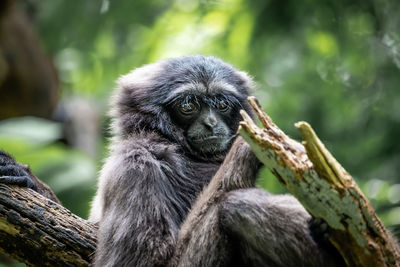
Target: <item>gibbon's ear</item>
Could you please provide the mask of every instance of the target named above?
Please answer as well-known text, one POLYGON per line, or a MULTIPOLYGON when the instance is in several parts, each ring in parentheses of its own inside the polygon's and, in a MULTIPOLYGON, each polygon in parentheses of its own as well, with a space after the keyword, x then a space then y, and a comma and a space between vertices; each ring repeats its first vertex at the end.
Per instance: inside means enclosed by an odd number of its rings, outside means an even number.
POLYGON ((154 84, 155 77, 159 76, 164 70, 162 66, 163 61, 159 62, 142 66, 133 70, 127 74, 120 77, 117 81, 118 87, 122 89, 130 92, 136 94, 143 92, 141 91, 147 92, 154 84))
POLYGON ((256 84, 253 79, 247 72, 241 71, 237 71, 237 75, 239 76, 243 83, 242 84, 242 85, 245 89, 249 95, 254 92, 256 88, 256 84))
POLYGON ((158 62, 140 67, 121 77, 117 80, 117 87, 111 100, 111 107, 109 115, 113 118, 113 128, 115 133, 123 134, 127 134, 133 131, 141 130, 145 129, 150 130, 157 130, 163 133, 170 132, 173 125, 168 115, 163 108, 162 104, 170 92, 161 78, 165 75, 165 67, 166 59, 158 62))
POLYGON ((255 118, 255 114, 254 110, 250 107, 250 105, 247 100, 247 97, 255 92, 256 88, 256 84, 253 80, 252 77, 245 72, 243 71, 235 70, 235 77, 237 77, 236 84, 237 87, 239 87, 243 98, 242 97, 241 104, 241 108, 246 111, 247 114, 254 119, 255 118))
POLYGON ((163 66, 163 61, 155 63, 146 65, 133 70, 129 73, 120 77, 117 81, 118 88, 115 92, 112 105, 115 107, 120 105, 137 106, 137 107, 148 106, 151 99, 156 90, 158 77, 161 76, 164 70, 163 66))
POLYGON ((110 114, 112 118, 119 118, 125 114, 142 113, 157 115, 161 112, 161 108, 157 100, 160 96, 158 77, 162 76, 164 61, 162 61, 155 63, 146 65, 133 70, 129 73, 120 77, 117 81, 117 86, 111 99, 111 107, 110 114))

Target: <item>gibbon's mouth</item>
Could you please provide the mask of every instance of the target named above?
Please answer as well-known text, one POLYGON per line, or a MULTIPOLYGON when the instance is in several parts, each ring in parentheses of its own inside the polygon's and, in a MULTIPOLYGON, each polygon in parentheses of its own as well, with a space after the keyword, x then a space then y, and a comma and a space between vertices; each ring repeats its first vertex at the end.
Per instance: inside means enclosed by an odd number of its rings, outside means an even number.
POLYGON ((213 136, 209 136, 193 139, 192 138, 189 142, 190 144, 193 148, 201 153, 206 154, 213 154, 220 153, 223 151, 225 151, 229 143, 229 139, 227 136, 221 135, 211 135, 213 136))
POLYGON ((210 142, 223 141, 225 138, 226 140, 226 137, 222 135, 212 135, 214 136, 209 136, 198 138, 194 138, 190 140, 194 143, 196 143, 210 142))

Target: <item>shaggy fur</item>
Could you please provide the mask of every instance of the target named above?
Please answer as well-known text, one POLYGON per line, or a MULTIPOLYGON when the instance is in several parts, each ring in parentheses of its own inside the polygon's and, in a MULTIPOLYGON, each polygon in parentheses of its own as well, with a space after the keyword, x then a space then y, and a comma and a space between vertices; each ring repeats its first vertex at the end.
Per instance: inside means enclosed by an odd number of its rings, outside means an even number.
POLYGON ((113 99, 112 110, 114 137, 110 146, 110 154, 101 171, 97 193, 92 206, 90 220, 99 224, 98 247, 96 253, 95 266, 228 266, 245 264, 249 266, 339 266, 333 255, 328 255, 311 238, 307 221, 310 217, 300 204, 291 196, 273 196, 262 190, 254 188, 254 182, 260 163, 243 140, 238 137, 225 160, 221 165, 231 145, 222 151, 217 151, 211 155, 191 145, 187 137, 187 129, 177 122, 173 110, 176 100, 188 97, 209 105, 213 112, 215 99, 226 98, 231 106, 229 117, 218 117, 222 125, 228 127, 231 135, 235 136, 240 118, 239 109, 251 112, 246 100, 252 85, 251 80, 245 73, 238 71, 228 64, 216 58, 200 56, 188 56, 180 58, 164 60, 135 70, 119 79, 118 88, 113 99))

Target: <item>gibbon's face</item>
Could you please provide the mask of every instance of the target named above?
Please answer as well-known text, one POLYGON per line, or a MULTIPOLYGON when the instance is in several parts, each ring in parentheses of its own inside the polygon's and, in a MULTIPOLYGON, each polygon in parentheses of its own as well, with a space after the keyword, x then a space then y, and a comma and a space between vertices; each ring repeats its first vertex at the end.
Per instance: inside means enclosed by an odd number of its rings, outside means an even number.
POLYGON ((114 132, 125 136, 137 131, 155 131, 185 149, 190 155, 206 161, 221 161, 229 149, 236 134, 241 117, 239 112, 241 108, 251 115, 252 111, 247 101, 248 94, 253 85, 251 78, 245 73, 239 70, 217 58, 211 56, 191 55, 183 57, 163 60, 139 68, 121 77, 118 81, 119 89, 113 99, 113 107, 111 114, 114 118, 114 132))
POLYGON ((206 155, 221 154, 228 150, 236 134, 237 124, 237 118, 239 114, 240 104, 238 100, 233 95, 218 93, 209 95, 193 92, 188 92, 176 96, 172 104, 172 118, 184 131, 187 142, 191 148, 201 154, 206 155))

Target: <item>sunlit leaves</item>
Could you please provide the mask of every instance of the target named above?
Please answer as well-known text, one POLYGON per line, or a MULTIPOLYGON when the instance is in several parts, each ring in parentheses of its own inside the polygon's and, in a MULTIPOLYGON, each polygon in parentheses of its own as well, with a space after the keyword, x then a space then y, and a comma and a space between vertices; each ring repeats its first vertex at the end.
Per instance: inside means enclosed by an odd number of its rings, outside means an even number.
POLYGON ((338 45, 334 36, 329 33, 325 32, 314 32, 309 35, 307 39, 307 42, 310 48, 317 53, 318 53, 322 56, 325 56, 330 57, 336 55, 338 52, 338 45))

